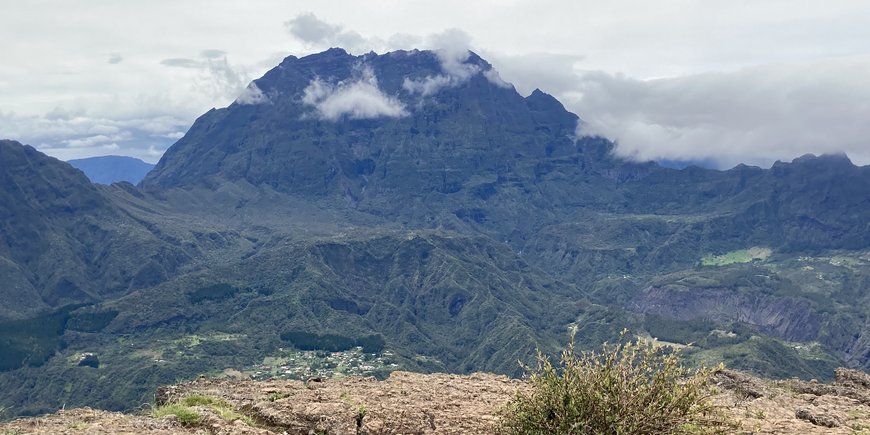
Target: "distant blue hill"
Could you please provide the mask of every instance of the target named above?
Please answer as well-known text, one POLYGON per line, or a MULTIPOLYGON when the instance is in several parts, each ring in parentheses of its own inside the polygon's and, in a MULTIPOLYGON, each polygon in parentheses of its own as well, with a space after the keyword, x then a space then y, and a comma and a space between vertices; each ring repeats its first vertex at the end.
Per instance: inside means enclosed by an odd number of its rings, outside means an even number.
POLYGON ((137 185, 154 166, 141 160, 135 158, 123 156, 100 156, 89 158, 70 160, 67 163, 80 170, 94 183, 101 184, 110 184, 117 182, 125 181, 137 185))

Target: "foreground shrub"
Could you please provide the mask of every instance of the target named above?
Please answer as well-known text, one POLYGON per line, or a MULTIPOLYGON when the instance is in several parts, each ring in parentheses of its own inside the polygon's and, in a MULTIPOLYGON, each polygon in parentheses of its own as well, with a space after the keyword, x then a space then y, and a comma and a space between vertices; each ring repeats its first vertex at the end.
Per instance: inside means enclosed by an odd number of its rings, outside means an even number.
POLYGON ((625 339, 627 331, 623 331, 618 343, 604 346, 600 351, 576 353, 573 333, 566 350, 562 354, 558 366, 554 366, 549 359, 539 353, 537 369, 531 375, 532 389, 527 393, 519 393, 502 411, 502 434, 679 434, 724 433, 728 426, 721 412, 709 402, 708 384, 713 371, 708 369, 690 370, 681 364, 679 351, 669 348, 657 348, 651 343, 640 340, 632 342, 625 339))

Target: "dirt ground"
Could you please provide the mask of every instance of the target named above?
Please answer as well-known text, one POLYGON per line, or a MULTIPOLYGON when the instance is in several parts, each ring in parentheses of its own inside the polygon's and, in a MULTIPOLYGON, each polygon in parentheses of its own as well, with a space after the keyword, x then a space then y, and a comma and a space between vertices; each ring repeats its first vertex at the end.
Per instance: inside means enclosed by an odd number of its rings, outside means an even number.
MULTIPOLYGON (((385 382, 367 378, 297 381, 229 381, 204 379, 160 389, 155 396, 157 405, 177 402, 185 397, 198 396, 214 398, 229 406, 237 414, 229 416, 210 406, 191 406, 201 418, 193 424, 186 424, 175 417, 154 418, 145 413, 138 415, 115 413, 85 408, 64 411, 42 417, 22 419, 0 425, 0 434, 283 434, 490 434, 495 432, 500 410, 518 391, 529 388, 525 382, 491 374, 454 375, 395 372, 385 382), (250 417, 244 422, 238 415, 250 417)), ((741 426, 734 433, 751 434, 870 434, 870 375, 840 368, 833 384, 797 381, 771 381, 728 370, 716 374, 713 399, 741 426)))

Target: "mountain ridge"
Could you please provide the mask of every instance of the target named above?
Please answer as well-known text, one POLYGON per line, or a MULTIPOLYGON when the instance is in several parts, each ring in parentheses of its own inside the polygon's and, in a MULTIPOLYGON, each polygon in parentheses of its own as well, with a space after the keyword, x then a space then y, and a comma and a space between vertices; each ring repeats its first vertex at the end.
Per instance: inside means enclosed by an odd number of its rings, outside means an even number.
POLYGON ((105 155, 79 159, 68 160, 67 163, 84 172, 93 183, 108 185, 117 182, 127 182, 135 185, 139 183, 154 166, 139 159, 127 156, 105 155))

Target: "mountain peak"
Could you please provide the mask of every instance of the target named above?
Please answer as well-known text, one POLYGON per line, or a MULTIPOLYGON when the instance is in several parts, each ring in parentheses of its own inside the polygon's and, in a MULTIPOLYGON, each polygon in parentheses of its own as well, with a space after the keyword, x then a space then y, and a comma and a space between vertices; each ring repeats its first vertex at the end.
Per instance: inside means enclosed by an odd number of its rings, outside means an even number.
POLYGON ((539 92, 525 99, 514 88, 500 79, 489 63, 473 52, 422 51, 416 50, 354 56, 341 49, 336 48, 300 58, 289 57, 258 80, 231 106, 206 113, 196 121, 187 134, 168 150, 154 170, 143 181, 144 187, 166 187, 239 180, 297 193, 338 194, 355 203, 373 192, 375 184, 384 189, 415 186, 425 191, 455 191, 476 171, 491 170, 521 156, 566 155, 576 151, 572 138, 578 120, 553 97, 539 92), (450 181, 442 177, 406 179, 411 169, 439 174, 449 169, 458 179, 450 181))

